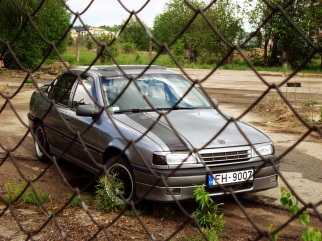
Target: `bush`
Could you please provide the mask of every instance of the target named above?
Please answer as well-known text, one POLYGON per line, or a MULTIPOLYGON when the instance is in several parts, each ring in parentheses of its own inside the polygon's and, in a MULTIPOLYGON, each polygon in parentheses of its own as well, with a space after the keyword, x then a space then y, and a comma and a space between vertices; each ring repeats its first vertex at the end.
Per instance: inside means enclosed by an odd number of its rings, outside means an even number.
POLYGON ((121 51, 124 54, 135 54, 137 52, 137 48, 135 44, 133 43, 124 43, 120 45, 121 51))
POLYGON ((89 50, 92 50, 94 48, 94 44, 93 40, 89 39, 86 44, 86 48, 89 50))

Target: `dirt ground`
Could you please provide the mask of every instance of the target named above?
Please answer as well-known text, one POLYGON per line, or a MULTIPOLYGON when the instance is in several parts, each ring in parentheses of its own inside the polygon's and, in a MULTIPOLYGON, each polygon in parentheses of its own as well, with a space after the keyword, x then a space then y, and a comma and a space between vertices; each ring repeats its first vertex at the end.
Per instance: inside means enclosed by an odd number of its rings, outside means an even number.
MULTIPOLYGON (((94 198, 95 192, 93 185, 89 188, 82 190, 92 178, 89 173, 69 163, 45 164, 40 162, 35 158, 32 138, 28 131, 27 115, 29 98, 34 89, 33 85, 21 85, 26 75, 21 72, 12 72, 2 69, 0 73, 0 116, 1 121, 0 132, 0 240, 27 240, 29 235, 30 240, 170 240, 199 240, 203 239, 195 225, 191 221, 191 214, 197 208, 194 202, 166 205, 154 202, 142 201, 137 207, 140 211, 139 216, 127 216, 117 213, 99 212, 94 206, 92 201, 88 201, 86 206, 68 206, 67 202, 77 186, 82 192, 82 197, 94 198), (4 200, 5 191, 4 186, 10 180, 18 179, 22 177, 31 178, 38 177, 37 183, 42 190, 50 195, 52 201, 40 207, 32 205, 21 204, 5 205, 4 200)), ((287 211, 271 205, 268 199, 264 203, 260 200, 250 200, 241 195, 239 199, 239 204, 231 197, 225 197, 215 198, 216 202, 223 203, 226 236, 220 240, 269 240, 260 235, 264 235, 272 224, 275 229, 289 222, 285 227, 279 240, 301 240, 300 236, 303 231, 303 227, 297 220, 293 220, 287 211)), ((206 91, 211 96, 215 96, 220 103, 231 105, 245 109, 249 107, 256 99, 255 90, 247 92, 248 98, 245 98, 245 90, 231 89, 226 92, 215 88, 211 88, 206 91)), ((291 124, 280 121, 273 121, 274 118, 284 118, 281 112, 280 117, 274 117, 260 114, 262 118, 271 119, 259 124, 270 123, 271 127, 279 131, 281 126, 291 124)), ((55 76, 42 73, 34 76, 41 81, 51 81, 55 76)), ((311 215, 311 226, 321 227, 321 220, 311 215)), ((287 128, 287 134, 298 134, 298 128, 287 128)), ((310 96, 299 94, 298 98, 305 100, 310 96)), ((263 106, 258 105, 257 115, 263 106)), ((311 136, 314 140, 319 141, 319 137, 311 136)), ((256 115, 256 108, 252 114, 256 115)))

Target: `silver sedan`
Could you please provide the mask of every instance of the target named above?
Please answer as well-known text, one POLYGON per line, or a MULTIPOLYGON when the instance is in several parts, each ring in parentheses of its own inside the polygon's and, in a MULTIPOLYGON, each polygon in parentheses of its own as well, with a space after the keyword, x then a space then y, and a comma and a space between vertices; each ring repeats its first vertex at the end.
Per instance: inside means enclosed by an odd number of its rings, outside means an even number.
POLYGON ((272 141, 265 134, 245 123, 232 120, 218 111, 217 102, 208 98, 198 87, 196 83, 192 83, 182 75, 158 66, 88 66, 68 70, 52 82, 39 87, 33 94, 30 101, 29 124, 34 137, 36 154, 41 161, 48 161, 54 157, 72 162, 96 174, 114 174, 123 182, 122 195, 125 200, 140 198, 161 201, 188 200, 193 198, 193 189, 204 184, 211 196, 224 194, 262 190, 277 187, 279 160, 274 159, 274 147, 272 141))

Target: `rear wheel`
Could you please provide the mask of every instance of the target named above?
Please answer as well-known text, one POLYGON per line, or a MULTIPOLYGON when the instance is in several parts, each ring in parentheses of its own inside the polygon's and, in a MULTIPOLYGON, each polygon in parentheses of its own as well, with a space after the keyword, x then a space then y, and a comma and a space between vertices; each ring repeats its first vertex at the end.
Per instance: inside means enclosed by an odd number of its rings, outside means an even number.
POLYGON ((46 156, 49 154, 49 146, 48 144, 46 135, 42 123, 37 123, 35 128, 34 131, 34 145, 36 154, 38 159, 43 162, 49 162, 50 159, 46 156), (46 152, 47 154, 47 155, 45 154, 46 152))
POLYGON ((132 169, 128 161, 123 157, 113 157, 107 161, 106 167, 108 174, 115 176, 118 180, 122 182, 122 188, 120 188, 123 198, 127 201, 133 200, 135 197, 134 177, 132 169))

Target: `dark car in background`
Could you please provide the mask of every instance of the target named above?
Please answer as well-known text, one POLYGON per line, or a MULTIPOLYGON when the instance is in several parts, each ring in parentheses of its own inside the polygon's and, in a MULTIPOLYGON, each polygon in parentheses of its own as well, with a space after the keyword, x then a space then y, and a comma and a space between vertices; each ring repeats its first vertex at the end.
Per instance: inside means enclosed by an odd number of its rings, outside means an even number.
POLYGON ((43 161, 49 160, 51 156, 61 157, 97 175, 104 173, 115 174, 123 183, 122 193, 125 199, 141 198, 160 201, 187 200, 193 198, 193 189, 204 184, 211 196, 227 194, 232 191, 236 193, 262 190, 276 187, 278 183, 278 175, 279 161, 274 159, 274 147, 272 141, 264 134, 250 125, 240 121, 233 122, 217 110, 216 102, 211 100, 182 75, 159 66, 85 66, 67 70, 51 83, 40 85, 30 99, 29 122, 34 141, 37 157, 43 161))

